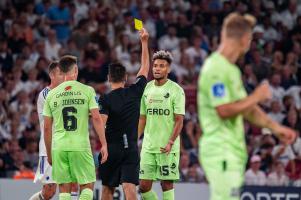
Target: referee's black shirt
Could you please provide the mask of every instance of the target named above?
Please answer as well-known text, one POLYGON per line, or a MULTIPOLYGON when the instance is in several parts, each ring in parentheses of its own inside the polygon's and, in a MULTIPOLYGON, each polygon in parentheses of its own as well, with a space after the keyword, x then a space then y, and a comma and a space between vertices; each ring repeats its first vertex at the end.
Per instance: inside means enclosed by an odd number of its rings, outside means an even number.
POLYGON ((140 113, 140 101, 147 83, 147 80, 145 76, 138 76, 135 83, 126 88, 118 88, 103 96, 99 100, 100 113, 108 116, 106 127, 106 139, 108 144, 121 144, 127 146, 126 148, 137 148, 138 125, 140 113))

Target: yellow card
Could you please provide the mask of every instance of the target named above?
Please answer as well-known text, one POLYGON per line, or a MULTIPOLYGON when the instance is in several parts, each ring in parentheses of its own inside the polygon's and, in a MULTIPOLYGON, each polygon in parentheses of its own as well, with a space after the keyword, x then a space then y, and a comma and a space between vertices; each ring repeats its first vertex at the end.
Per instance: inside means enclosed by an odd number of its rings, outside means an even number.
POLYGON ((141 30, 143 27, 143 22, 141 20, 134 18, 135 29, 137 30, 141 30))

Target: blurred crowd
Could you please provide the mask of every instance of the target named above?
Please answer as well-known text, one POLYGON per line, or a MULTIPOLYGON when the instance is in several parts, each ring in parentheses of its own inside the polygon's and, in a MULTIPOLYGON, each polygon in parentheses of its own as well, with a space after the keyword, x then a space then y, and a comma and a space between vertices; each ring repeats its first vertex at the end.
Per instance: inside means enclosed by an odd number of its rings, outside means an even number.
MULTIPOLYGON (((107 83, 108 64, 112 62, 120 62, 126 67, 129 77, 127 82, 132 83, 140 66, 140 45, 139 36, 133 25, 134 18, 140 18, 150 34, 150 51, 164 49, 172 52, 174 58, 170 79, 176 81, 184 88, 187 100, 185 122, 181 137, 181 158, 180 162, 181 182, 207 182, 198 160, 198 140, 202 132, 197 116, 196 101, 197 79, 203 63, 207 56, 218 48, 221 26, 224 17, 231 12, 250 13, 258 19, 250 51, 236 63, 242 72, 243 81, 247 92, 251 93, 258 84, 265 80, 269 80, 273 96, 272 100, 261 105, 274 120, 300 131, 301 125, 301 86, 301 0, 296 0, 111 0, 1 0, 0 5, 0 147, 0 177, 31 178, 38 164, 38 144, 40 133, 36 103, 37 95, 49 82, 47 67, 50 61, 66 54, 77 55, 79 62, 79 81, 93 86, 100 95, 108 90, 107 83)), ((301 185, 301 140, 299 136, 293 145, 283 146, 268 130, 256 128, 245 122, 247 148, 250 158, 246 173, 246 185, 301 185)), ((96 159, 99 150, 99 143, 93 128, 90 132, 91 144, 96 159)))

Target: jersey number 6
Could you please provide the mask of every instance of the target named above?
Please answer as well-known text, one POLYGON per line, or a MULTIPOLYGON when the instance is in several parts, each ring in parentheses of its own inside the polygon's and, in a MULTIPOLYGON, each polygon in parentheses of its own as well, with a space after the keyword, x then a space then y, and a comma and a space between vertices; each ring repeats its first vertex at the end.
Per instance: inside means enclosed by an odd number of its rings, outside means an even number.
POLYGON ((76 114, 77 113, 77 109, 74 107, 66 107, 62 109, 63 120, 64 124, 64 129, 67 131, 75 131, 77 128, 77 118, 72 114, 76 114))

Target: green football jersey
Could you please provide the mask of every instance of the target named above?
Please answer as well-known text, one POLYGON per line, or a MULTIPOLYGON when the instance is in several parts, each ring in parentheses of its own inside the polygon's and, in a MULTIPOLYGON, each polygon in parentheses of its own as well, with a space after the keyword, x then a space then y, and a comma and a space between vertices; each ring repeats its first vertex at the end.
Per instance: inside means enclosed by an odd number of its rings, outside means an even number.
MULTIPOLYGON (((167 144, 173 132, 175 122, 174 115, 175 114, 185 115, 185 95, 183 89, 176 83, 170 80, 167 81, 164 85, 160 86, 156 86, 154 80, 147 84, 142 97, 141 102, 140 114, 146 116, 146 125, 144 131, 144 136, 142 148, 144 151, 152 153, 161 153, 160 146, 164 148, 167 144)), ((180 152, 180 142, 178 137, 175 142, 172 148, 171 152, 180 152)))
POLYGON ((96 96, 95 92, 93 88, 76 81, 66 81, 61 84, 49 92, 45 102, 43 113, 44 116, 52 117, 53 119, 54 127, 52 139, 52 150, 73 151, 78 151, 91 150, 89 138, 88 121, 89 123, 89 111, 92 109, 98 109, 98 104, 96 100, 96 96))
POLYGON ((230 62, 219 53, 215 52, 206 60, 200 74, 198 86, 198 108, 203 134, 200 140, 200 152, 204 159, 223 159, 241 162, 246 162, 247 155, 245 141, 243 119, 242 114, 229 119, 224 120, 220 118, 215 108, 220 105, 221 105, 237 101, 246 97, 247 95, 242 82, 241 73, 238 67, 230 62))

